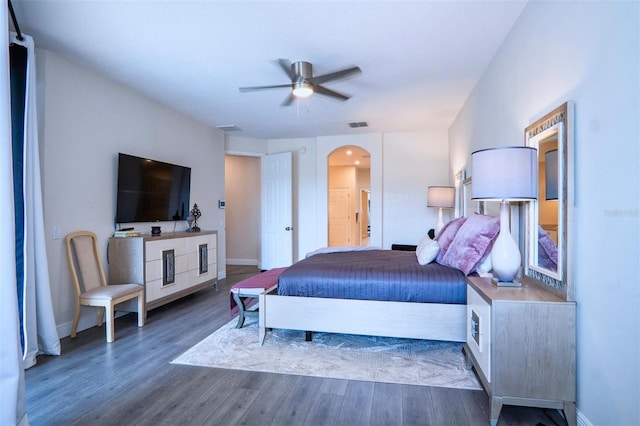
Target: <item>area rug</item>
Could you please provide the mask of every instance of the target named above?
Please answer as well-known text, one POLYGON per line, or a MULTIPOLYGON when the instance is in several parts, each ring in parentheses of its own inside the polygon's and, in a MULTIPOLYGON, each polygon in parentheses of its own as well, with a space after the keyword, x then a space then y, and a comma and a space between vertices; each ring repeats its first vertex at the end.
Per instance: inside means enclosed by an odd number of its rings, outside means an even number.
POLYGON ((235 329, 237 319, 232 320, 176 359, 171 363, 198 366, 344 379, 467 389, 482 389, 472 370, 466 368, 461 343, 327 333, 313 332, 313 342, 305 342, 304 332, 299 331, 276 329, 268 332, 263 346, 258 345, 258 329, 257 318, 247 318, 243 328, 235 329))

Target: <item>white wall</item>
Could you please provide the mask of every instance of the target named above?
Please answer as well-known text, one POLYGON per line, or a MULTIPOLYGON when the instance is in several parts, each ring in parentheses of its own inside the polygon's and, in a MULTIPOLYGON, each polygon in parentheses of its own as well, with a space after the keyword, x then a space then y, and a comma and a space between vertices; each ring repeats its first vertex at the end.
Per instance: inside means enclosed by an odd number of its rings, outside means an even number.
POLYGON ((434 227, 437 221, 437 210, 426 208, 426 188, 430 185, 453 184, 453 177, 449 173, 448 152, 448 136, 446 131, 430 132, 345 135, 313 138, 268 140, 266 151, 263 141, 229 136, 226 143, 227 153, 261 155, 266 153, 293 152, 293 170, 294 261, 301 259, 309 252, 327 245, 327 156, 338 147, 348 145, 360 146, 371 153, 372 227, 371 245, 389 248, 394 243, 416 244, 429 228, 434 227))
MULTIPOLYGON (((437 185, 453 185, 453 175, 449 171, 449 147, 447 130, 430 132, 385 134, 383 155, 384 161, 384 239, 386 247, 395 243, 416 245, 423 236, 437 224, 438 209, 427 208, 427 187, 437 185)), ((444 210, 444 221, 448 222, 448 214, 452 217, 453 211, 444 210)))
POLYGON ((529 3, 450 129, 451 169, 457 170, 466 165, 473 150, 494 146, 523 144, 524 128, 548 111, 568 100, 575 101, 575 224, 574 241, 577 312, 577 400, 580 422, 605 425, 640 424, 640 308, 640 288, 638 284, 640 201, 640 131, 639 2, 537 2, 529 3))
MULTIPOLYGON (((117 153, 121 152, 191 167, 191 203, 197 203, 203 214, 199 222, 201 229, 218 229, 218 249, 219 278, 225 277, 225 256, 224 210, 218 210, 217 199, 224 199, 224 134, 193 120, 99 75, 71 63, 55 53, 37 50, 41 129, 40 134, 43 157, 44 216, 54 309, 59 335, 68 336, 73 313, 72 292, 65 256, 63 239, 53 239, 53 229, 58 226, 62 237, 75 230, 86 229, 98 234, 105 267, 107 241, 114 229, 115 203, 117 176, 117 153)), ((84 310, 80 325, 81 329, 95 324, 95 310, 84 310)), ((161 222, 163 232, 186 229, 186 222, 161 222)), ((142 232, 149 232, 150 224, 135 224, 142 232)))
POLYGON ((261 187, 260 158, 252 156, 226 155, 225 160, 226 230, 227 258, 225 263, 235 265, 258 265, 260 250, 259 242, 260 228, 260 207, 261 187))

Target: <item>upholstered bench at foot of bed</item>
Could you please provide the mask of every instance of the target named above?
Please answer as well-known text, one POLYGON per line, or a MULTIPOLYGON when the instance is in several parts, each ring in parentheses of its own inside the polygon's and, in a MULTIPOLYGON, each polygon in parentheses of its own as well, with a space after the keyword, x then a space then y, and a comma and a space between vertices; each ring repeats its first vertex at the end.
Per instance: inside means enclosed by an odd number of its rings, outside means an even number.
POLYGON ((230 313, 232 316, 238 313, 238 322, 235 328, 240 328, 243 326, 245 317, 258 315, 258 298, 261 293, 277 285, 279 276, 286 268, 275 268, 251 277, 237 283, 230 288, 230 313))

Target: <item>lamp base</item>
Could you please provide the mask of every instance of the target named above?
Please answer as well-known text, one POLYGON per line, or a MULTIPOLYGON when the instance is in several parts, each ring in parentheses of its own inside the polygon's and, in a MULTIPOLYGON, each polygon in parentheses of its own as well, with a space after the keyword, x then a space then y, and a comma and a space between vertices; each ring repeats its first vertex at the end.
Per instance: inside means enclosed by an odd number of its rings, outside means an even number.
POLYGON ((492 277, 492 284, 497 286, 498 287, 521 287, 522 284, 520 280, 516 278, 512 281, 501 281, 494 277, 493 279, 492 277))
POLYGON ((441 208, 439 208, 438 218, 438 222, 435 228, 435 235, 437 236, 441 230, 444 226, 445 225, 443 221, 443 209, 441 208))
POLYGON ((491 251, 492 274, 502 282, 512 282, 516 280, 521 263, 521 255, 519 249, 510 232, 509 223, 509 202, 504 200, 501 202, 500 221, 500 231, 495 241, 491 251))

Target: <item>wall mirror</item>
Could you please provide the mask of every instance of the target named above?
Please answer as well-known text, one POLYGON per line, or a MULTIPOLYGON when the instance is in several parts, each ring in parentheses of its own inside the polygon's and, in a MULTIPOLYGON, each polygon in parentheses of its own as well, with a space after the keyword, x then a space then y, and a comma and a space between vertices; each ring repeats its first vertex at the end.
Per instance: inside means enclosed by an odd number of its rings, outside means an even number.
POLYGON ((524 274, 541 282, 563 297, 567 300, 574 300, 574 296, 569 258, 571 209, 573 201, 573 104, 568 102, 555 109, 525 129, 525 145, 538 149, 538 201, 528 203, 525 219, 525 263, 524 274))

